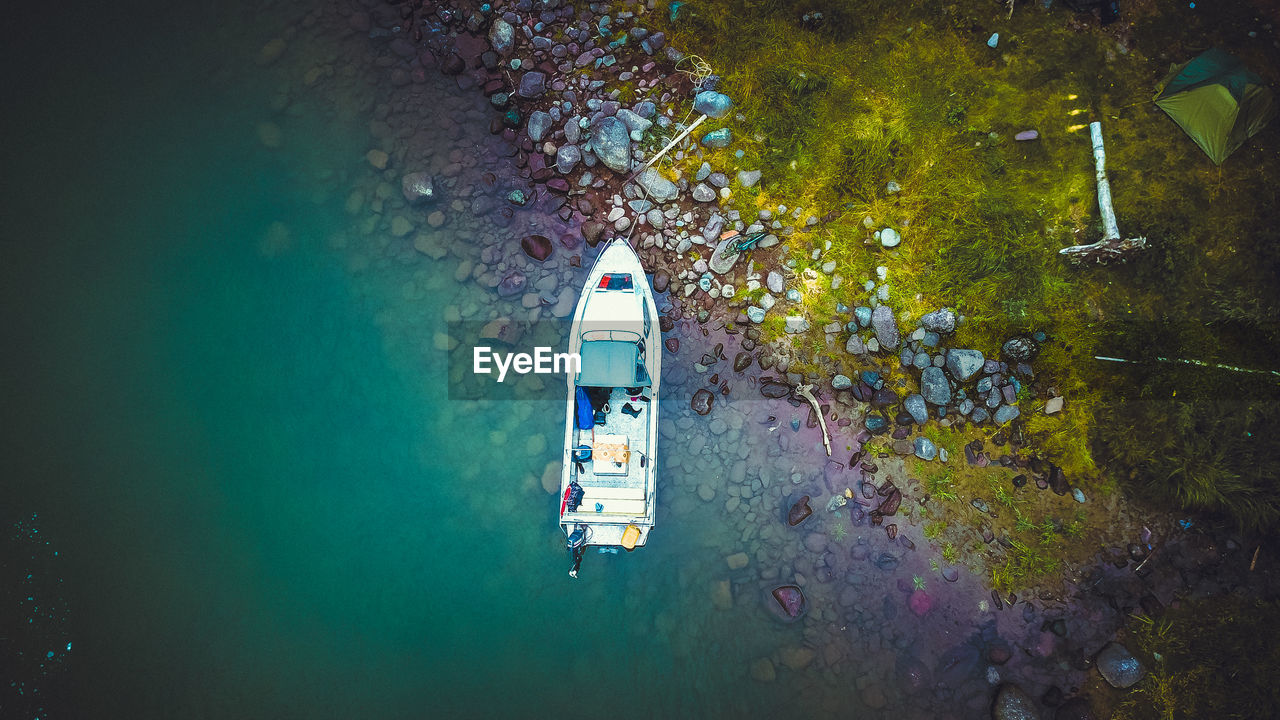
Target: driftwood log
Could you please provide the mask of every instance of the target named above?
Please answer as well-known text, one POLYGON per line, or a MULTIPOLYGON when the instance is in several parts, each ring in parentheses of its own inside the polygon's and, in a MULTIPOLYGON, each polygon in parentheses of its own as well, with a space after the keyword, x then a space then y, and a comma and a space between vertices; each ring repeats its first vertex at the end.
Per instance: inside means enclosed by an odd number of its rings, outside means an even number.
POLYGON ((1105 169, 1105 153, 1100 122, 1093 122, 1089 125, 1095 163, 1099 207, 1104 227, 1104 236, 1102 240, 1088 245, 1076 245, 1061 249, 1060 253, 1068 256, 1077 262, 1088 260, 1099 262, 1106 262, 1112 260, 1124 260, 1129 253, 1145 248, 1147 240, 1143 237, 1122 239, 1119 232, 1113 207, 1110 188, 1105 169))
POLYGON ((818 417, 823 435, 823 440, 827 455, 831 455, 830 437, 822 410, 818 401, 812 393, 812 384, 802 384, 796 388, 796 394, 808 400, 818 417))

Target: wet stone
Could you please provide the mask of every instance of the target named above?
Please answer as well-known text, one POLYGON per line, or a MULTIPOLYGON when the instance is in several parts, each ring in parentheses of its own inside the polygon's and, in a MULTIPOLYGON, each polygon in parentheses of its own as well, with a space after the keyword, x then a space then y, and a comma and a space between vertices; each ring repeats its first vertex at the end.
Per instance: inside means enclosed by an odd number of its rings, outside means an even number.
POLYGON ((693 411, 699 415, 707 415, 712 409, 714 402, 714 395, 708 390, 704 388, 698 390, 694 395, 691 401, 691 407, 693 411))
POLYGON ((808 504, 810 499, 808 495, 804 495, 788 509, 787 520, 788 525, 793 527, 798 525, 810 517, 812 513, 812 509, 808 504))
POLYGON ((875 558, 873 562, 880 570, 888 572, 898 568, 899 561, 897 557, 888 553, 881 553, 875 558))
POLYGON ((1123 689, 1131 687, 1139 681, 1144 673, 1144 669, 1138 660, 1121 644, 1112 641, 1097 654, 1096 663, 1099 672, 1106 681, 1114 687, 1123 689))
POLYGON ((1016 685, 1006 683, 1000 686, 992 706, 991 715, 994 720, 1040 720, 1039 710, 1034 700, 1016 685))
POLYGON ((526 255, 540 262, 544 261, 552 255, 553 246, 552 241, 547 237, 540 235, 528 235, 523 238, 521 242, 521 246, 526 255))
POLYGON ((791 393, 791 388, 788 384, 772 381, 768 381, 760 384, 760 392, 762 396, 770 398, 780 398, 785 397, 791 393))

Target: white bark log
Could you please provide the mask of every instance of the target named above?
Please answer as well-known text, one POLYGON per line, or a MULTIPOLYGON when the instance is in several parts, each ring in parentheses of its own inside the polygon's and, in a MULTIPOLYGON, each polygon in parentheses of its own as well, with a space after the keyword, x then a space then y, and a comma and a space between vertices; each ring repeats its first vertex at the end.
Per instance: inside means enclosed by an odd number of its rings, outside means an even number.
POLYGON ((1075 260, 1087 259, 1102 262, 1113 259, 1122 259, 1130 252, 1144 248, 1146 244, 1146 238, 1141 237, 1121 239, 1113 207, 1111 192, 1105 169, 1106 159, 1100 122, 1092 122, 1089 127, 1095 164, 1095 174, 1097 187, 1099 208, 1103 223, 1104 231, 1103 239, 1089 245, 1076 245, 1061 249, 1060 254, 1068 255, 1075 260))
POLYGON ((1095 164, 1095 171, 1099 206, 1104 228, 1104 240, 1118 240, 1120 236, 1114 212, 1109 182, 1107 178, 1105 166, 1106 158, 1100 122, 1094 121, 1089 125, 1095 164))

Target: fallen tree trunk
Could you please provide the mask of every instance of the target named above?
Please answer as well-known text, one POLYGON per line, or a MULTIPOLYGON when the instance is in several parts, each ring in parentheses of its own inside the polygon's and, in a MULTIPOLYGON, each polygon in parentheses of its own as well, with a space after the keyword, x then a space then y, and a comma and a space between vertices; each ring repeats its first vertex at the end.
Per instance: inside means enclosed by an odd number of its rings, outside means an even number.
POLYGON ((1113 207, 1110 188, 1105 169, 1105 154, 1100 122, 1092 122, 1089 127, 1093 150, 1099 206, 1104 228, 1104 236, 1102 240, 1088 245, 1076 245, 1061 249, 1060 253, 1068 256, 1077 262, 1085 260, 1104 262, 1117 259, 1123 261, 1127 255, 1146 246, 1146 238, 1142 237, 1122 239, 1119 232, 1113 207))

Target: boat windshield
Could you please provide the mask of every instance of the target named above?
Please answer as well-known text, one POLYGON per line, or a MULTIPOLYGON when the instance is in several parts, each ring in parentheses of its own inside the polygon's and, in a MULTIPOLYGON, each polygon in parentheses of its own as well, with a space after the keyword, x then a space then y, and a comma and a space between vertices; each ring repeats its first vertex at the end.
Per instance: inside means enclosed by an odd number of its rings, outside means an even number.
MULTIPOLYGON (((580 347, 580 365, 575 384, 590 387, 637 387, 650 385, 650 378, 644 365, 641 346, 638 342, 621 339, 584 340, 580 347)), ((632 335, 624 331, 613 331, 632 335)), ((584 333, 584 338, 591 333, 584 333)))

